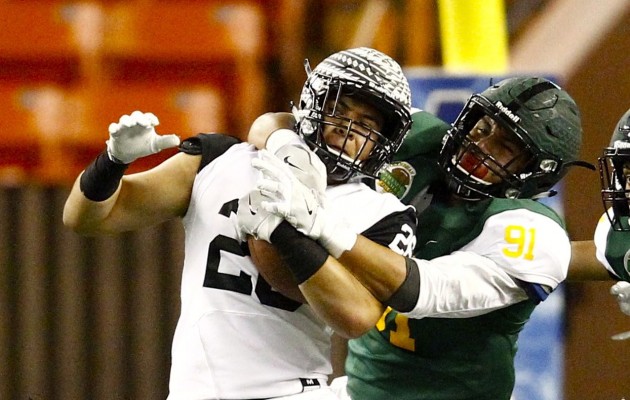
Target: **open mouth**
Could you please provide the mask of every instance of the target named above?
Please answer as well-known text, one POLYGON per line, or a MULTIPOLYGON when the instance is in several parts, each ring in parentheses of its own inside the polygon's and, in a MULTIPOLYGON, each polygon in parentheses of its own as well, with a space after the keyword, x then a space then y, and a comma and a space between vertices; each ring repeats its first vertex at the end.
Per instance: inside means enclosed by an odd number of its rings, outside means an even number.
POLYGON ((465 173, 473 178, 477 182, 486 185, 492 185, 483 179, 488 175, 489 169, 483 164, 481 160, 469 152, 465 152, 461 157, 456 165, 459 170, 465 173))
POLYGON ((330 145, 327 144, 327 150, 330 152, 334 155, 352 164, 356 163, 355 162, 355 159, 351 157, 341 150, 340 148, 330 145))

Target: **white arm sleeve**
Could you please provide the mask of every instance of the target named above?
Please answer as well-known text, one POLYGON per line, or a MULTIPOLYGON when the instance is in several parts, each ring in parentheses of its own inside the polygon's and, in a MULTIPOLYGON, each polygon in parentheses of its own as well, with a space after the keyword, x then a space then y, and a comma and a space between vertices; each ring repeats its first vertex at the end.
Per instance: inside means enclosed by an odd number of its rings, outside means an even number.
POLYGON ((406 315, 413 318, 433 317, 448 318, 463 318, 481 315, 527 299, 527 295, 503 269, 490 259, 475 253, 458 251, 446 256, 439 257, 429 261, 425 260, 413 259, 418 265, 420 280, 420 292, 416 307, 406 315))
POLYGON ((407 314, 411 317, 418 318, 431 316, 452 318, 476 316, 528 299, 524 287, 544 287, 552 291, 566 277, 571 254, 570 242, 566 231, 557 223, 547 216, 524 209, 514 209, 495 214, 487 219, 480 234, 453 254, 429 260, 417 260, 420 280, 419 297, 415 308, 407 314))
POLYGON ((597 225, 594 235, 594 243, 596 247, 596 258, 610 273, 619 278, 618 274, 614 270, 610 264, 606 257, 606 250, 607 244, 608 234, 610 230, 611 226, 610 222, 605 213, 600 218, 597 225))

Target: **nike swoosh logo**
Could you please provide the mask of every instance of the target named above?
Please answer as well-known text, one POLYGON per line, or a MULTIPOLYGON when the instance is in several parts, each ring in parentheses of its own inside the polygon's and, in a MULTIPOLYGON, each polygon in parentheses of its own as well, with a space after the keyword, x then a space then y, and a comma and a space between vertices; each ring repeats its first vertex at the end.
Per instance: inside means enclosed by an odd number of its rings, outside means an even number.
POLYGON ((251 200, 251 196, 248 196, 248 207, 251 214, 252 215, 256 215, 257 213, 257 211, 252 207, 251 200))
POLYGON ((283 160, 284 162, 285 163, 292 167, 301 171, 304 171, 301 168, 294 164, 289 161, 290 156, 285 156, 283 160))
POLYGON ((309 215, 312 215, 313 211, 310 207, 310 204, 309 203, 305 198, 306 208, 309 215))

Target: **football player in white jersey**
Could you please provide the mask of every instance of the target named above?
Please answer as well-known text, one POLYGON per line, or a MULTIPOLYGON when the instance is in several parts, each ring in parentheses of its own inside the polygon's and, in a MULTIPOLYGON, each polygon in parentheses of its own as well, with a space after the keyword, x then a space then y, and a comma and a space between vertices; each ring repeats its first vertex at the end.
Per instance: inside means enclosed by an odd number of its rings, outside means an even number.
MULTIPOLYGON (((222 134, 200 134, 181 143, 179 153, 149 171, 125 175, 125 169, 133 160, 179 145, 179 139, 173 135, 159 136, 155 130, 159 120, 153 114, 136 111, 110 125, 106 150, 77 177, 64 208, 64 224, 78 232, 89 235, 118 233, 157 224, 170 219, 180 218, 185 228, 185 253, 181 289, 181 313, 173 340, 169 399, 246 399, 283 398, 301 400, 336 398, 327 386, 327 376, 332 372, 330 360, 330 330, 298 296, 291 298, 275 290, 259 273, 252 261, 247 241, 237 226, 237 213, 245 211, 265 216, 265 210, 253 208, 238 199, 247 199, 260 174, 251 164, 260 154, 252 145, 222 134)), ((295 172, 302 169, 312 177, 312 194, 333 199, 331 213, 342 216, 349 232, 360 233, 403 254, 411 254, 416 220, 414 210, 391 195, 379 194, 362 184, 348 181, 360 174, 374 174, 397 150, 410 124, 410 96, 408 83, 399 65, 386 55, 371 49, 361 48, 334 53, 309 73, 298 112, 326 117, 323 122, 333 134, 324 139, 336 151, 322 161, 312 155, 299 140, 277 146, 274 157, 283 155, 283 163, 295 172), (326 189, 326 168, 334 185, 326 189), (307 91, 315 94, 311 102, 305 101, 307 91), (367 206, 357 213, 359 203, 367 206)), ((279 217, 267 213, 261 228, 281 222, 279 217)))
MULTIPOLYGON (((459 399, 509 399, 514 385, 514 358, 518 335, 536 306, 566 278, 571 252, 570 242, 561 218, 552 210, 534 199, 554 195, 552 188, 573 165, 588 166, 577 159, 580 150, 582 130, 578 107, 566 91, 545 78, 520 77, 504 80, 471 97, 452 127, 426 112, 413 113, 413 126, 396 157, 397 161, 380 176, 387 190, 399 187, 403 201, 417 206, 419 220, 414 257, 403 257, 356 235, 343 252, 324 258, 315 247, 303 258, 317 257, 319 266, 287 259, 289 268, 299 277, 300 288, 317 313, 340 331, 350 323, 359 338, 351 340, 346 365, 348 395, 357 400, 438 398, 459 399), (354 291, 353 280, 362 282, 369 292, 354 291), (400 168, 406 173, 393 174, 400 168)), ((265 178, 258 183, 262 208, 284 218, 296 228, 292 234, 281 225, 283 240, 276 245, 282 254, 291 250, 287 243, 304 243, 301 231, 329 250, 327 228, 331 222, 325 203, 313 208, 314 198, 295 180, 287 179, 288 169, 259 164, 265 178), (304 212, 303 203, 309 202, 311 213, 304 212), (295 194, 289 201, 284 197, 286 191, 295 194)), ((255 224, 243 219, 245 230, 256 229, 255 224)), ((337 237, 347 235, 336 229, 337 237)))

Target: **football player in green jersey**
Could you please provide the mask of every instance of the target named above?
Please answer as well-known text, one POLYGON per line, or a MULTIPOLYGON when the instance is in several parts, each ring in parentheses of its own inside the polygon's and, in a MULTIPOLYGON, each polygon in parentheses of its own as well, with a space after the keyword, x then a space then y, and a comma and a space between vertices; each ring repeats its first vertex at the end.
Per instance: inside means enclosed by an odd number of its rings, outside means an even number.
POLYGON ((604 148, 603 153, 599 160, 600 179, 602 188, 601 192, 604 208, 604 212, 598 222, 594 235, 594 240, 572 241, 572 256, 567 279, 572 281, 599 280, 614 280, 619 281, 611 287, 610 291, 619 303, 622 312, 630 316, 630 227, 628 222, 630 205, 630 108, 624 114, 618 122, 614 130, 608 147, 604 148))
POLYGON ((622 311, 630 316, 630 260, 630 109, 623 114, 612 135, 609 147, 605 148, 599 160, 600 175, 602 187, 602 198, 605 210, 597 226, 594 237, 594 244, 596 248, 596 257, 606 268, 611 277, 619 282, 612 286, 611 293, 616 297, 622 311))
MULTIPOLYGON (((549 80, 535 77, 521 77, 503 80, 471 98, 452 126, 425 112, 414 112, 412 128, 393 163, 378 182, 385 191, 392 192, 416 207, 418 218, 417 244, 413 258, 398 255, 359 236, 337 257, 330 256, 316 269, 311 262, 306 272, 299 260, 286 258, 307 301, 334 329, 351 337, 346 365, 348 395, 353 399, 509 399, 514 386, 514 359, 518 335, 534 309, 566 278, 572 248, 562 220, 554 211, 535 200, 555 194, 552 188, 573 165, 588 165, 577 160, 581 144, 582 130, 578 107, 568 93, 549 80), (357 280, 370 291, 354 292, 357 280)), ((342 229, 327 213, 325 201, 305 211, 303 204, 314 204, 307 190, 296 190, 300 183, 271 166, 258 165, 265 178, 259 182, 259 191, 269 199, 260 206, 281 216, 297 228, 291 235, 283 222, 282 243, 275 243, 281 253, 303 245, 302 258, 319 257, 323 249, 308 242, 308 238, 316 239, 331 226, 342 229)))

